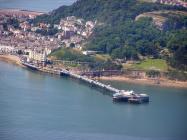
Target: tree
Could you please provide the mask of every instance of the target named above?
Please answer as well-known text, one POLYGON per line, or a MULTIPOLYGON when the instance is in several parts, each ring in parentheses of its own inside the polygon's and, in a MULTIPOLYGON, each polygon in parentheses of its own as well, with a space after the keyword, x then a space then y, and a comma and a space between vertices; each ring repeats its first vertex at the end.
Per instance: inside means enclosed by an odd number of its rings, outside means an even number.
POLYGON ((73 43, 71 43, 69 47, 71 48, 75 48, 75 44, 73 43))
POLYGON ((180 69, 187 70, 187 30, 178 30, 180 31, 176 31, 170 34, 170 38, 168 40, 167 46, 171 51, 173 54, 173 55, 170 59, 170 64, 180 69))

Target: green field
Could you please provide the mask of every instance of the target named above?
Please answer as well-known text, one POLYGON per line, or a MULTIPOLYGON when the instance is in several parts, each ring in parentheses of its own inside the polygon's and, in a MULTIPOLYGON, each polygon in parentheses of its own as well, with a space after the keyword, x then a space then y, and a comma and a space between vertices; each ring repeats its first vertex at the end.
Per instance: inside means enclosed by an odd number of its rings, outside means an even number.
POLYGON ((96 59, 97 60, 106 61, 111 59, 110 55, 106 54, 97 54, 94 56, 96 59))
POLYGON ((168 66, 165 60, 159 59, 146 59, 146 60, 139 62, 141 63, 134 64, 130 67, 134 69, 147 70, 153 70, 166 71, 168 70, 168 66))

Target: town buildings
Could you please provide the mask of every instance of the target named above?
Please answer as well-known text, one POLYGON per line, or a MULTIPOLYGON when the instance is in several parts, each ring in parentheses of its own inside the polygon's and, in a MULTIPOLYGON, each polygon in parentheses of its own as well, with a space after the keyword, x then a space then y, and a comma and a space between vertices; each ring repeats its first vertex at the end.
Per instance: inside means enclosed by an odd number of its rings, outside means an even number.
POLYGON ((51 51, 60 47, 72 47, 72 46, 81 50, 83 45, 93 32, 95 26, 96 26, 97 22, 90 21, 86 21, 83 19, 77 18, 73 16, 68 17, 61 19, 59 24, 52 25, 44 23, 40 23, 36 25, 33 24, 31 19, 35 17, 38 14, 34 12, 24 11, 14 10, 6 12, 6 9, 3 13, 0 9, 1 16, 0 14, 0 45, 8 47, 0 48, 1 53, 3 51, 9 52, 14 51, 19 51, 25 54, 28 54, 28 61, 35 61, 42 62, 46 61, 47 56, 51 51), (51 36, 48 32, 51 30, 56 30, 55 34, 51 36))
POLYGON ((185 2, 181 0, 154 0, 152 1, 157 2, 163 4, 171 5, 175 6, 179 6, 186 7, 187 9, 187 2, 185 2))
POLYGON ((51 53, 51 50, 45 49, 41 51, 33 50, 29 50, 27 51, 29 55, 28 56, 27 62, 28 61, 33 61, 42 62, 46 62, 47 60, 47 55, 51 53))

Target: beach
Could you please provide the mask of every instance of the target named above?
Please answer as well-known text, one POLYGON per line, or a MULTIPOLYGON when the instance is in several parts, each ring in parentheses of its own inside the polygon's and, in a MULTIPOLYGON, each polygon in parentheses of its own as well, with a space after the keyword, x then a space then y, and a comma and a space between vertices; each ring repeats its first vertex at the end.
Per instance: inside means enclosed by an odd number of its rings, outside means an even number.
POLYGON ((141 79, 135 79, 124 76, 111 76, 109 77, 103 77, 97 78, 97 80, 110 81, 116 81, 130 83, 134 84, 147 85, 151 85, 165 87, 170 87, 183 88, 187 88, 187 82, 185 81, 186 82, 181 81, 177 81, 171 80, 164 78, 159 79, 160 84, 159 82, 159 84, 155 82, 155 80, 147 78, 141 79))
POLYGON ((3 61, 10 63, 16 64, 17 65, 22 66, 21 62, 19 57, 14 55, 0 55, 0 60, 3 61))

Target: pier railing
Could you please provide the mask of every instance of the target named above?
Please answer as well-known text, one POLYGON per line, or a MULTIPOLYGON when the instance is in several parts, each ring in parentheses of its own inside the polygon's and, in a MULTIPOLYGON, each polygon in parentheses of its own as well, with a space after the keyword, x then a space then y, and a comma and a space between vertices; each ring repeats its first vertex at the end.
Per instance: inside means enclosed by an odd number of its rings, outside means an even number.
POLYGON ((87 78, 89 77, 79 75, 69 71, 63 69, 62 71, 61 69, 61 73, 65 75, 69 75, 69 76, 74 78, 79 79, 90 84, 94 85, 107 90, 111 92, 115 92, 114 93, 121 91, 120 90, 113 87, 109 85, 104 84, 98 81, 91 79, 87 78))

